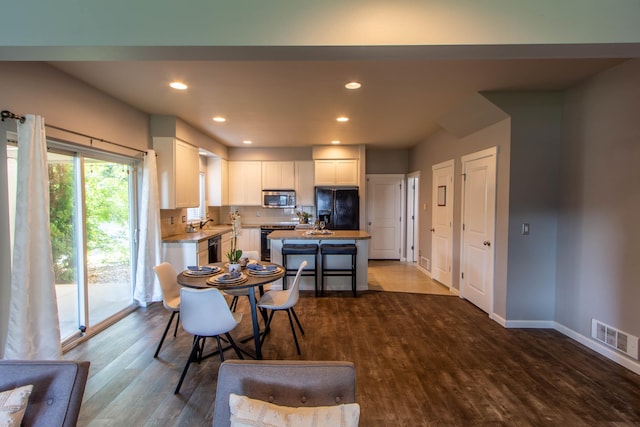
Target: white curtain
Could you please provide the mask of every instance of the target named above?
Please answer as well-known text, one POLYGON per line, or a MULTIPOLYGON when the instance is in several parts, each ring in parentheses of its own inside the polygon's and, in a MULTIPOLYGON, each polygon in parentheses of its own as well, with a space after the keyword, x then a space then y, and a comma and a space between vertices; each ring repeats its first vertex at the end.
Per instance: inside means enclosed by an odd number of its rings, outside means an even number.
POLYGON ((27 115, 24 124, 18 123, 18 166, 15 225, 8 332, 4 355, 4 359, 53 360, 62 358, 52 253, 50 235, 49 200, 49 186, 45 129, 44 117, 27 115))
POLYGON ((154 150, 148 150, 144 163, 142 189, 139 224, 140 228, 134 298, 140 306, 146 306, 148 302, 162 301, 162 293, 160 285, 153 268, 162 262, 161 241, 161 229, 160 222, 156 159, 156 154, 154 150))

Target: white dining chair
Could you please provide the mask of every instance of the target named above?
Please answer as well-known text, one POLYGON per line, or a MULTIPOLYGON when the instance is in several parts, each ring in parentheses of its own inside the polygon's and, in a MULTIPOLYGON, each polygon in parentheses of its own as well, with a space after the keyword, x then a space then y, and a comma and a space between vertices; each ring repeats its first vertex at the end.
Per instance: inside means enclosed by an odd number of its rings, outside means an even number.
POLYGON ((180 304, 181 300, 180 295, 180 286, 177 282, 177 273, 173 266, 168 262, 164 262, 154 267, 155 274, 159 281, 161 286, 163 298, 163 305, 165 309, 171 312, 171 315, 165 329, 154 355, 154 359, 157 357, 176 314, 177 318, 174 331, 174 338, 177 334, 177 331, 180 320, 180 304))
MULTIPOLYGON (((242 288, 244 289, 228 289, 223 291, 225 294, 233 297, 231 302, 229 306, 232 311, 236 312, 239 296, 249 296, 249 291, 254 292, 254 289, 242 288)), ((260 261, 260 256, 257 251, 243 251, 242 257, 251 260, 260 261)))
POLYGON ((307 264, 306 260, 300 264, 292 286, 286 290, 271 290, 267 292, 262 296, 257 304, 259 308, 264 309, 271 310, 267 322, 262 340, 262 344, 269 332, 269 328, 275 312, 278 311, 286 311, 288 315, 290 325, 294 339, 298 354, 301 354, 299 345, 292 318, 295 320, 303 336, 304 331, 300 322, 295 312, 294 307, 297 303, 299 299, 299 290, 300 278, 303 270, 307 264))
POLYGON ((242 313, 232 313, 227 305, 224 297, 218 289, 201 289, 181 288, 181 313, 183 329, 187 332, 194 335, 194 339, 192 348, 174 393, 178 393, 192 361, 203 359, 205 341, 207 337, 215 337, 221 362, 224 362, 224 350, 219 336, 223 334, 240 359, 244 359, 229 332, 239 324, 242 318, 242 313))

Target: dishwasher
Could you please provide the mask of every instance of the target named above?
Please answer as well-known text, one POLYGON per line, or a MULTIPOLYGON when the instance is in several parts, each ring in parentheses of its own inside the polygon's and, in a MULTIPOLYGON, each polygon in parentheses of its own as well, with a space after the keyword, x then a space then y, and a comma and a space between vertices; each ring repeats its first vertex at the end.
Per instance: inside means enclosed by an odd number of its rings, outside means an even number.
POLYGON ((208 240, 208 262, 211 263, 222 262, 221 245, 221 235, 218 235, 209 239, 208 240))

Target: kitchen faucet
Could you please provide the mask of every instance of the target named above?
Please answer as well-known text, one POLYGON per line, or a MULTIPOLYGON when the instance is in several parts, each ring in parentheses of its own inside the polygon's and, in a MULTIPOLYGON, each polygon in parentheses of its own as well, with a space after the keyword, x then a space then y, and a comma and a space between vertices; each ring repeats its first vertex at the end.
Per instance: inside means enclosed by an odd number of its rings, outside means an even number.
POLYGON ((202 229, 207 223, 211 221, 212 222, 215 220, 211 219, 206 219, 208 220, 204 221, 201 220, 199 224, 199 228, 202 229))

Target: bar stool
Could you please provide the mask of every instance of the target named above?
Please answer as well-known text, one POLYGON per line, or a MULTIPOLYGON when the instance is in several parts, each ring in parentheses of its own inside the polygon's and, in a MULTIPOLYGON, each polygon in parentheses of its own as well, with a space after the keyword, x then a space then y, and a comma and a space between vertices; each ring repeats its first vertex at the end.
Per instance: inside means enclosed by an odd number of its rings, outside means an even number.
POLYGON ((325 276, 351 276, 352 290, 354 297, 357 296, 356 287, 356 262, 357 248, 355 244, 323 244, 320 246, 321 258, 321 295, 324 295, 325 280, 325 276), (326 257, 330 255, 351 255, 351 269, 339 268, 330 269, 326 268, 326 257))
POLYGON ((287 266, 287 260, 288 256, 299 255, 313 255, 314 262, 312 267, 306 268, 302 271, 301 276, 313 276, 314 278, 315 295, 318 296, 318 280, 317 269, 318 261, 317 257, 319 249, 317 244, 283 244, 281 254, 282 252, 282 261, 285 272, 283 279, 283 290, 287 290, 287 277, 291 277, 296 276, 298 269, 298 265, 294 266, 287 266))

